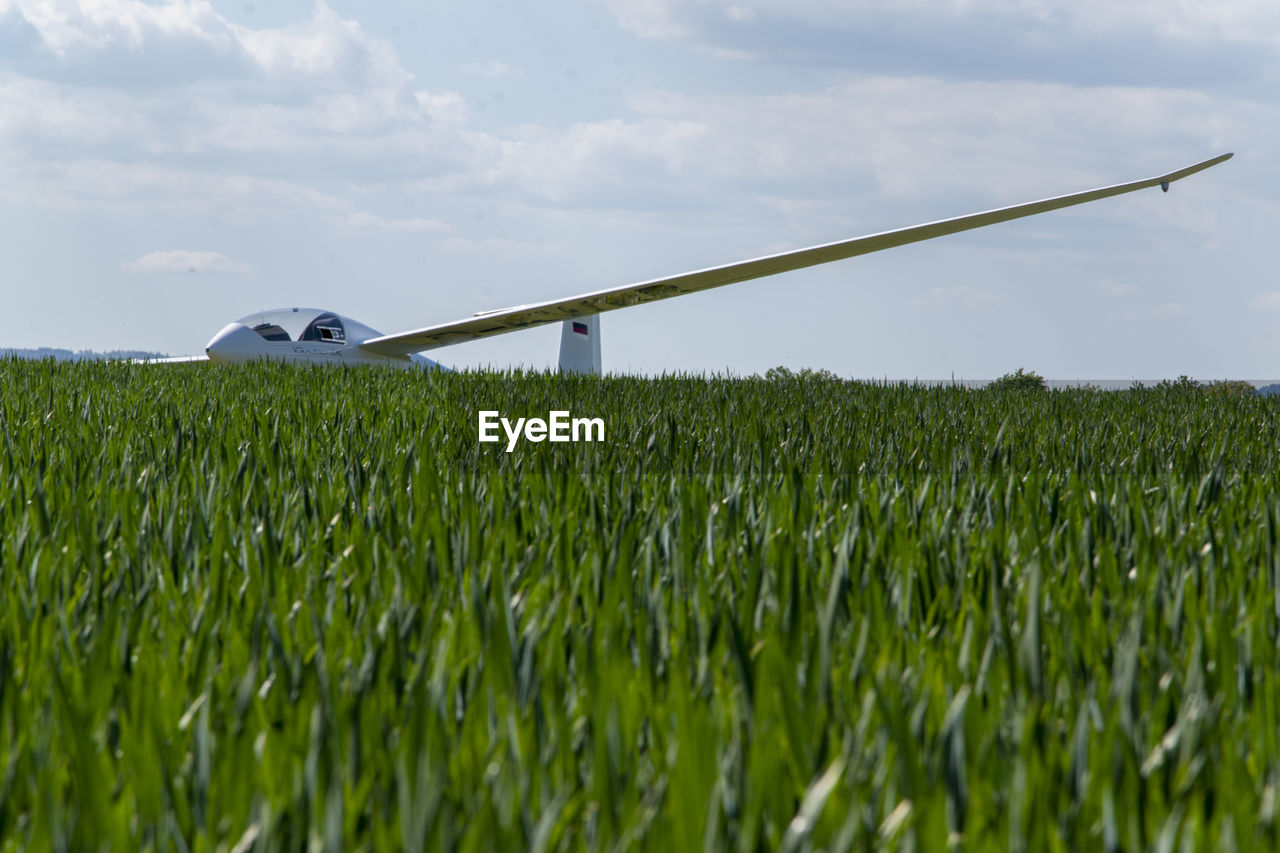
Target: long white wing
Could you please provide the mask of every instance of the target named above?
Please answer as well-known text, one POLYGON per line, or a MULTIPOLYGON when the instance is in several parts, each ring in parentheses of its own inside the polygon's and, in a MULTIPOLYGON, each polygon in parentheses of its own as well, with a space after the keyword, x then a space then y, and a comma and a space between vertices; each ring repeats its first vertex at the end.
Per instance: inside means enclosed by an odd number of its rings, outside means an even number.
POLYGON ((204 355, 195 355, 193 356, 159 357, 155 358, 140 358, 130 359, 130 363, 137 364, 169 364, 182 363, 203 362, 208 361, 208 357, 204 355))
POLYGON ((1159 185, 1166 190, 1170 183, 1232 158, 1231 152, 1161 176, 1106 187, 802 249, 567 298, 480 313, 465 319, 367 340, 360 346, 382 354, 404 354, 440 347, 586 315, 608 311, 839 260, 1076 205, 1159 185))

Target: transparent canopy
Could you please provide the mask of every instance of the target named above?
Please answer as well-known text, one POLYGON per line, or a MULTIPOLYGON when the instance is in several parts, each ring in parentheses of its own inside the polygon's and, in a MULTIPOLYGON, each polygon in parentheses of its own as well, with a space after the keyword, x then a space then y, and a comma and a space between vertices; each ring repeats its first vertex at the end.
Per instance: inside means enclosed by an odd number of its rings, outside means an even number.
POLYGON ((322 342, 344 344, 349 340, 356 342, 379 336, 379 332, 358 322, 323 309, 296 307, 255 312, 236 321, 259 333, 264 339, 275 342, 292 341, 322 342))

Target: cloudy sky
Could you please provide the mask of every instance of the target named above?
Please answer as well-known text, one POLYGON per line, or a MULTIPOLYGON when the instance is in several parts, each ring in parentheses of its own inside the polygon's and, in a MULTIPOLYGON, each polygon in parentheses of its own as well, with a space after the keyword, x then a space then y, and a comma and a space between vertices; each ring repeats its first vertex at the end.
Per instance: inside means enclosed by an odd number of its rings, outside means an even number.
MULTIPOLYGON (((0 345, 197 352, 225 322, 258 309, 296 304, 330 308, 389 332, 783 250, 1162 173, 1229 150, 1236 159, 1175 185, 949 238, 607 315, 602 322, 606 370, 641 373, 819 367, 852 377, 990 377, 1024 366, 1051 377, 1280 377, 1280 283, 1275 256, 1280 210, 1280 4, 1272 0, 519 0, 143 2, 139 0, 0 0, 0 241, 7 322, 0 345)), ((448 365, 548 365, 554 361, 559 329, 546 327, 435 352, 448 365)))

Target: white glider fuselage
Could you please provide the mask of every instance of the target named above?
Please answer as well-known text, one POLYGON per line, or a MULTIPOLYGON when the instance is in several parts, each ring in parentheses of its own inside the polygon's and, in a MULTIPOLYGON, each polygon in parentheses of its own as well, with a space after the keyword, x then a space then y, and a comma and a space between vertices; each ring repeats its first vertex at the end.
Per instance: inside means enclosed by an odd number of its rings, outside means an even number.
POLYGON ((360 344, 382 336, 380 332, 351 318, 329 311, 310 308, 288 308, 254 313, 226 325, 206 346, 205 353, 209 361, 227 363, 255 361, 262 359, 283 360, 301 363, 378 365, 402 368, 439 368, 437 363, 418 354, 386 354, 364 349, 360 344))

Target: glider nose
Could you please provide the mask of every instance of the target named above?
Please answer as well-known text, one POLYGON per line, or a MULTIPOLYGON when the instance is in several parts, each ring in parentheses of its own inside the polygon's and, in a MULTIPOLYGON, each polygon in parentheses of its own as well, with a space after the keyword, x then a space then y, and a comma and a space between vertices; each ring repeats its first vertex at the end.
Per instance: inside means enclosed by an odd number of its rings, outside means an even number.
POLYGON ((224 327, 208 344, 205 349, 206 354, 211 362, 230 362, 246 360, 254 357, 254 346, 260 339, 258 335, 241 323, 233 322, 224 327))

